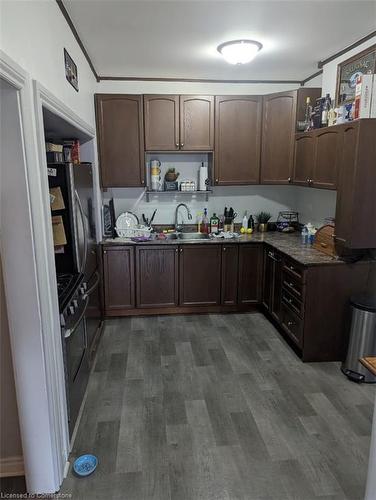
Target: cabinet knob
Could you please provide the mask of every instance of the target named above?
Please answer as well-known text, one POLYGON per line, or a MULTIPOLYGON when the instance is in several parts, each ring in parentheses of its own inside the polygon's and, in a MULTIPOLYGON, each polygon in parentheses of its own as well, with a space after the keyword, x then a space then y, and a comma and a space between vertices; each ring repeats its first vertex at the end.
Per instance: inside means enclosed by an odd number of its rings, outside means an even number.
POLYGON ((288 177, 287 181, 289 182, 287 183, 291 183, 292 181, 291 177, 288 177))
POLYGON ((309 185, 310 180, 308 177, 306 180, 306 181, 309 185))
POLYGON ((179 144, 177 141, 175 144, 176 148, 179 148, 179 144))
POLYGON ((105 250, 102 252, 105 254, 107 254, 107 251, 105 250))
POLYGON ((178 253, 178 249, 176 247, 175 252, 178 253))
POLYGON ((287 326, 292 326, 294 323, 292 321, 288 321, 287 324, 287 326))
POLYGON ((184 252, 183 251, 183 248, 180 248, 180 253, 184 252))
POLYGON ((184 143, 182 142, 180 145, 180 147, 184 147, 184 143))
POLYGON ((226 247, 223 247, 223 251, 226 251, 226 247))
POLYGON ((141 184, 144 184, 146 182, 143 180, 141 180, 141 184))
POLYGON ((218 177, 217 179, 216 177, 215 182, 218 183, 219 181, 218 177))

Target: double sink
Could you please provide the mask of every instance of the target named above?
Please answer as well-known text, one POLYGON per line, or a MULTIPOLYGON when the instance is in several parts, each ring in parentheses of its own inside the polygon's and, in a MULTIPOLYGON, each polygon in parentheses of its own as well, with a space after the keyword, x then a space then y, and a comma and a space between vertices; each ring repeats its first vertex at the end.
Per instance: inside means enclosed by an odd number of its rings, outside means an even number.
POLYGON ((176 233, 171 233, 167 235, 167 239, 172 240, 182 240, 186 241, 201 240, 207 240, 210 238, 208 233, 193 233, 185 232, 187 233, 182 232, 178 232, 176 233))

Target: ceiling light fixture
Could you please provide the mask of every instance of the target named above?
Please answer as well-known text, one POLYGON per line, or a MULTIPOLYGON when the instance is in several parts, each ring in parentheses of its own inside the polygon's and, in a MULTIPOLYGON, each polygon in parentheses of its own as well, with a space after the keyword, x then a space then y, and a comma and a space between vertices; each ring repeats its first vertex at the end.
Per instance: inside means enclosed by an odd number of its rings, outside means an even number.
POLYGON ((257 53, 262 49, 263 45, 258 41, 242 39, 243 40, 236 40, 230 41, 220 44, 217 48, 218 52, 222 55, 227 62, 231 64, 244 64, 248 63, 253 60, 257 53))

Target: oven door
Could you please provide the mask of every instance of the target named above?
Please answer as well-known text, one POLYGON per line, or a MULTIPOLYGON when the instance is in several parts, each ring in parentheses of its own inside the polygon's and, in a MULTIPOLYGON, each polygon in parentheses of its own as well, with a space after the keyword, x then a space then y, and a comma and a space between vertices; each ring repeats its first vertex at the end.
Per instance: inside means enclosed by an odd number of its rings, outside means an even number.
POLYGON ((68 414, 70 435, 72 435, 85 392, 89 376, 90 371, 87 346, 86 329, 86 322, 85 315, 88 303, 88 298, 86 298, 81 309, 76 322, 70 329, 65 331, 64 335, 65 339, 66 360, 68 403, 68 414))

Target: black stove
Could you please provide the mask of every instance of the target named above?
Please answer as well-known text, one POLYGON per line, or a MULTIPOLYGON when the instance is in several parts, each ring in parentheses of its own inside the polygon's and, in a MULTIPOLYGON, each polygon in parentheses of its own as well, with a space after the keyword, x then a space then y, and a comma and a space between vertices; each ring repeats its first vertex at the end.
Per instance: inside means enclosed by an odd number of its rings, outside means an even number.
POLYGON ((62 273, 57 273, 57 284, 59 307, 60 311, 64 309, 66 305, 69 301, 77 286, 82 275, 78 274, 62 273))

